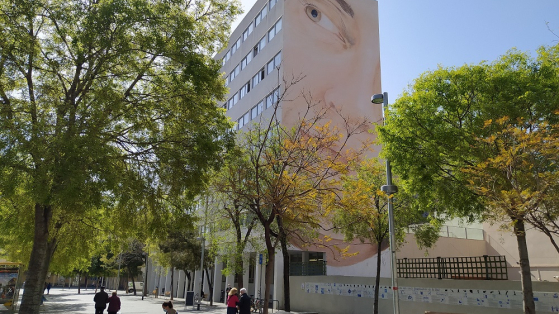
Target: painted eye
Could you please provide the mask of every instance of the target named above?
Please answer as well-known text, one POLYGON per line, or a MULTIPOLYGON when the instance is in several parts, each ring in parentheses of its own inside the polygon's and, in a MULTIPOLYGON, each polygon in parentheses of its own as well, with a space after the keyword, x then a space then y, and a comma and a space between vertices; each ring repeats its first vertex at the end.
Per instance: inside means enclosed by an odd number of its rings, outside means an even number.
POLYGON ((322 15, 320 11, 316 8, 313 6, 307 6, 306 9, 306 13, 310 19, 314 21, 315 22, 319 22, 321 19, 322 15))
POLYGON ((312 5, 307 5, 305 9, 307 15, 313 22, 327 30, 331 32, 336 33, 338 32, 337 28, 326 14, 323 15, 321 11, 319 9, 312 5))

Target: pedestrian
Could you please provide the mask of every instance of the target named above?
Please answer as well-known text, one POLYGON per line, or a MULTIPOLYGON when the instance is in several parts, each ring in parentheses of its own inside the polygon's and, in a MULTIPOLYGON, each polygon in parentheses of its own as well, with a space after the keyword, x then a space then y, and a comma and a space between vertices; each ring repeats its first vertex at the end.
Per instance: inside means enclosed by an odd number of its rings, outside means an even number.
POLYGON ((164 311, 168 314, 177 314, 177 312, 173 307, 172 301, 168 300, 170 301, 163 302, 162 307, 164 311))
POLYGON ((239 314, 250 314, 251 310, 251 298, 248 296, 246 288, 241 288, 240 290, 241 296, 239 302, 238 301, 239 314))
POLYGON ((102 286, 101 285, 100 290, 100 291, 96 293, 93 300, 94 300, 95 304, 95 314, 103 314, 104 310, 105 309, 108 302, 109 297, 107 293, 104 291, 106 287, 102 286))
POLYGON ((239 300, 237 294, 237 288, 233 287, 231 289, 228 294, 227 301, 227 314, 236 314, 237 312, 237 307, 239 300))
POLYGON ((52 286, 53 285, 49 282, 47 286, 47 295, 50 294, 50 290, 52 286))
POLYGON ((228 284, 226 289, 225 292, 225 302, 227 305, 227 300, 230 290, 232 289, 230 284, 228 284))
POLYGON ((108 298, 108 303, 109 303, 107 311, 108 311, 108 314, 116 314, 121 308, 121 303, 120 299, 117 295, 117 291, 113 291, 111 297, 108 298))

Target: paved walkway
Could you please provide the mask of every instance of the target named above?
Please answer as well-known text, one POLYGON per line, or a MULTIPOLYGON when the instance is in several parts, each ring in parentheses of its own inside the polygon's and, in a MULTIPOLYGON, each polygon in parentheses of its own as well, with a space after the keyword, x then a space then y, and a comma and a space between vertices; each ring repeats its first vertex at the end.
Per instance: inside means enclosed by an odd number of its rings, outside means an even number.
MULTIPOLYGON (((91 314, 95 313, 93 298, 95 293, 95 289, 82 289, 79 295, 77 288, 53 288, 50 290, 50 294, 45 296, 47 300, 41 307, 40 313, 61 313, 84 314, 91 314)), ((144 297, 143 301, 140 295, 127 294, 123 291, 118 291, 118 295, 121 300, 121 314, 145 314, 164 313, 161 306, 163 302, 169 300, 169 298, 164 298, 144 297)), ((193 314, 197 313, 212 314, 226 314, 226 308, 223 303, 215 302, 211 307, 208 302, 202 302, 199 312, 194 306, 184 306, 185 299, 181 298, 173 299, 174 308, 180 313, 189 313, 193 314)), ((280 311, 274 311, 274 314, 281 314, 286 312, 280 311)), ((20 290, 20 296, 24 293, 20 290)), ((294 311, 290 314, 297 314, 294 311)), ((107 290, 109 295, 112 293, 107 290)), ((269 313, 272 313, 271 308, 269 313)))
MULTIPOLYGON (((86 290, 82 288, 79 295, 77 288, 53 288, 50 290, 50 294, 45 296, 47 300, 41 307, 40 313, 60 313, 91 314, 95 313, 93 298, 95 293, 95 289, 90 289, 86 290)), ((142 299, 141 295, 126 294, 125 291, 118 291, 118 295, 121 300, 121 314, 145 314, 164 313, 161 306, 164 301, 168 301, 170 298, 161 297, 156 299, 153 296, 142 299)), ((185 307, 185 299, 173 299, 174 308, 180 313, 226 314, 226 308, 224 304, 215 301, 211 307, 208 302, 202 302, 199 312, 192 306, 185 307)), ((112 294, 107 290, 110 296, 112 294)), ((23 291, 19 293, 22 295, 23 291)))

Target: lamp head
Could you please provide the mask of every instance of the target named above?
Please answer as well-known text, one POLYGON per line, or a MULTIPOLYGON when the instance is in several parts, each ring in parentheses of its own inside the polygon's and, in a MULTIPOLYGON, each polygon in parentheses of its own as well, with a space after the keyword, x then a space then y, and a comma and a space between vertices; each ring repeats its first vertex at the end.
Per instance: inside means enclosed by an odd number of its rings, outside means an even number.
POLYGON ((383 94, 374 94, 371 98, 371 102, 375 104, 383 104, 384 96, 383 94))

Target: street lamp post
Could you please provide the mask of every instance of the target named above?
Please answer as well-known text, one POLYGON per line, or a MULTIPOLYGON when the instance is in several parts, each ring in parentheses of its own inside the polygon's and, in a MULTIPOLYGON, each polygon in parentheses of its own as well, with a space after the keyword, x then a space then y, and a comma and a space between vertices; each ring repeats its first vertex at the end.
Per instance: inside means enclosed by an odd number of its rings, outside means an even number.
MULTIPOLYGON (((387 194, 388 200, 389 236, 389 242, 391 254, 391 275, 393 294, 393 308, 395 314, 399 314, 399 294, 397 280, 396 254, 394 218, 392 194, 395 194, 398 190, 397 186, 392 184, 392 175, 390 163, 387 157, 386 162, 386 170, 387 184, 382 186, 381 190, 387 194)), ((383 94, 376 94, 371 97, 371 102, 375 104, 383 104, 382 110, 383 116, 383 124, 386 124, 386 112, 388 108, 388 93, 384 92, 383 94)))

